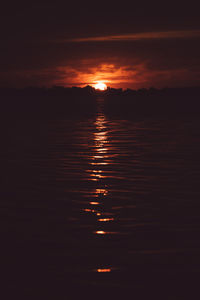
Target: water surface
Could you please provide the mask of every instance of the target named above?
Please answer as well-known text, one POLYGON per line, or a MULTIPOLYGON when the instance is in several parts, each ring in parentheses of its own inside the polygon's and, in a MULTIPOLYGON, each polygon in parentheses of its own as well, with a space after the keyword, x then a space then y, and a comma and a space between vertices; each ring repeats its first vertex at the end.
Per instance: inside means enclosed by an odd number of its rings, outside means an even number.
POLYGON ((76 118, 37 123, 28 126, 22 123, 10 125, 9 149, 6 154, 7 162, 5 170, 5 189, 3 193, 2 207, 6 214, 4 225, 9 221, 7 229, 3 229, 3 233, 7 240, 12 257, 9 261, 12 274, 9 280, 12 288, 25 290, 27 294, 37 290, 65 295, 66 290, 80 288, 86 291, 133 292, 137 295, 146 295, 148 289, 152 293, 157 291, 161 293, 167 287, 172 300, 183 296, 186 292, 182 285, 188 286, 188 294, 194 288, 200 272, 200 250, 199 235, 200 227, 199 198, 200 194, 199 185, 200 174, 199 163, 200 140, 199 131, 199 122, 198 118, 170 119, 153 118, 132 120, 112 119, 105 115, 103 107, 103 98, 98 98, 98 112, 94 117, 85 119, 76 118))

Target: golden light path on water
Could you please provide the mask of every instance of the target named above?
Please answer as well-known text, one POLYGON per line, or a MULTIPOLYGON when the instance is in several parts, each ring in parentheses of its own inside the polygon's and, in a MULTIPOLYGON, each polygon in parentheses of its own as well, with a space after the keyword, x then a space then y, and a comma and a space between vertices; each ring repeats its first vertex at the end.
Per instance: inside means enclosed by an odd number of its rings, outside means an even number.
MULTIPOLYGON (((105 115, 103 113, 102 107, 103 99, 99 97, 98 101, 99 109, 97 117, 94 123, 95 127, 94 138, 94 150, 95 150, 92 158, 91 167, 91 171, 90 175, 92 181, 97 181, 97 182, 107 177, 104 174, 102 166, 108 165, 108 163, 106 159, 108 157, 107 153, 108 149, 108 134, 105 115)), ((105 185, 101 184, 103 185, 101 187, 96 189, 95 194, 96 198, 101 200, 103 198, 107 196, 108 192, 108 190, 105 185)), ((105 218, 102 216, 103 212, 102 210, 101 212, 97 212, 98 220, 100 222, 105 222, 109 221, 114 220, 114 218, 110 219, 111 218, 105 218)), ((106 234, 108 233, 103 230, 97 230, 93 233, 98 234, 106 234)))
MULTIPOLYGON (((107 178, 105 170, 105 167, 109 165, 109 153, 110 147, 108 126, 108 122, 103 112, 103 98, 98 98, 98 113, 95 121, 94 122, 93 145, 93 150, 91 158, 90 167, 88 171, 91 181, 96 182, 96 188, 93 194, 94 200, 92 199, 89 203, 91 208, 85 208, 84 210, 85 212, 94 214, 96 216, 97 226, 96 230, 93 231, 94 235, 101 236, 112 234, 116 234, 116 232, 113 232, 104 228, 104 224, 114 221, 114 214, 110 212, 106 211, 104 203, 106 203, 106 197, 108 196, 109 192, 108 188, 104 181, 107 178)), ((95 272, 102 273, 106 273, 111 272, 112 268, 108 267, 99 268, 95 269, 95 272)))

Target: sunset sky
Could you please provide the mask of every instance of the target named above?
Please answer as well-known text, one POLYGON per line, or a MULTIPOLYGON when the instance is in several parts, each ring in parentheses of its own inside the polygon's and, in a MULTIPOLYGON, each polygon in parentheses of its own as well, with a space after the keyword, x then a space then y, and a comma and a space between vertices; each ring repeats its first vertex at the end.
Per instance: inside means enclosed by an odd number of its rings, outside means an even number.
POLYGON ((8 4, 1 7, 0 26, 1 30, 0 81, 0 87, 49 86, 57 85, 72 86, 94 85, 97 81, 101 81, 112 87, 132 88, 136 89, 146 87, 195 86, 200 85, 200 26, 199 9, 195 5, 182 3, 178 4, 160 1, 159 4, 154 2, 130 2, 124 1, 119 3, 115 2, 86 2, 70 4, 66 1, 57 1, 51 2, 45 1, 25 2, 18 2, 12 5, 8 4))

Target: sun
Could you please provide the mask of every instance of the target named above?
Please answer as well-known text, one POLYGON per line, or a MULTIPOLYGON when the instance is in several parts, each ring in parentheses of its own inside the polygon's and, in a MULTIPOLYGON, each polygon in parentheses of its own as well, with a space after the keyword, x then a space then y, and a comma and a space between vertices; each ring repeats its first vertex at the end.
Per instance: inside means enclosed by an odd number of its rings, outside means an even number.
POLYGON ((96 90, 100 90, 103 91, 107 89, 107 85, 105 83, 101 82, 97 82, 94 86, 94 87, 96 90))

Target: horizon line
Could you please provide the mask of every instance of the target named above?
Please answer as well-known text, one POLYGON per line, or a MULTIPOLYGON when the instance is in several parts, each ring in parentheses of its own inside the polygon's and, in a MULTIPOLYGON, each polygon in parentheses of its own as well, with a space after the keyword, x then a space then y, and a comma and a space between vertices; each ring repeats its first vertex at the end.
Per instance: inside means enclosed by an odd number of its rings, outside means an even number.
POLYGON ((0 87, 0 90, 7 89, 23 90, 26 89, 47 89, 45 90, 56 88, 72 89, 75 88, 83 89, 89 87, 96 91, 103 92, 107 91, 111 89, 116 90, 124 90, 122 91, 130 90, 135 91, 144 90, 148 90, 152 89, 156 90, 175 89, 192 89, 190 88, 196 89, 196 88, 200 89, 200 85, 181 86, 177 86, 175 87, 173 86, 169 87, 171 86, 160 87, 160 88, 152 86, 150 87, 143 87, 136 89, 127 87, 127 88, 120 87, 116 88, 116 87, 109 86, 104 90, 95 89, 92 85, 78 86, 70 86, 54 85, 54 86, 47 87, 49 86, 33 86, 15 87, 0 87))

